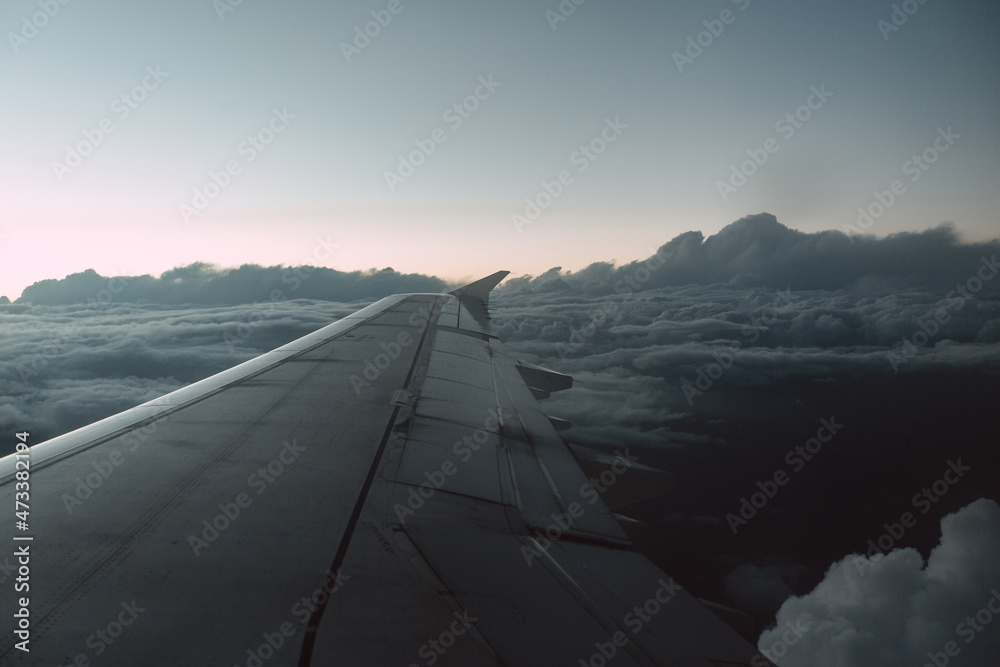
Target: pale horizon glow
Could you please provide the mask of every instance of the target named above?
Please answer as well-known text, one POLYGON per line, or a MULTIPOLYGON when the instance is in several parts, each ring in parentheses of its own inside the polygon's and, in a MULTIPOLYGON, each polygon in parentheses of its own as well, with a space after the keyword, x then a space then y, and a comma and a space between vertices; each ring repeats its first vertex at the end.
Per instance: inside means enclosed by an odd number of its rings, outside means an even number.
MULTIPOLYGON (((448 2, 426 5, 403 0, 401 12, 349 61, 341 49, 385 2, 335 6, 308 0, 292 6, 244 3, 219 17, 210 2, 141 7, 99 0, 63 5, 33 38, 0 48, 5 99, 18 101, 2 111, 10 135, 0 159, 4 216, 0 217, 0 294, 16 299, 27 285, 93 268, 101 274, 153 274, 201 260, 222 266, 315 264, 345 271, 388 268, 461 282, 501 268, 534 276, 556 266, 575 271, 595 261, 638 260, 679 234, 697 229, 707 237, 746 215, 768 212, 789 227, 807 232, 846 228, 897 179, 906 187, 867 231, 879 237, 951 223, 964 241, 985 241, 998 235, 1000 150, 998 66, 1000 51, 989 26, 996 25, 1000 7, 984 2, 923 4, 897 31, 881 31, 893 8, 854 0, 831 8, 737 0, 667 6, 585 3, 563 22, 550 24, 545 12, 559 4, 448 2), (733 20, 679 72, 676 57, 725 10, 733 20), (526 214, 526 200, 545 196, 557 192, 535 221, 518 231, 511 216, 526 214), (410 176, 385 177, 421 146, 428 147, 410 176), (193 216, 196 194, 212 187, 213 175, 222 188, 193 216), (734 165, 746 165, 746 182, 724 193, 734 165), (318 237, 339 243, 336 253, 315 257, 318 237), (99 137, 71 171, 69 151, 99 137), (948 128, 957 137, 941 151, 932 147, 948 128), (593 141, 603 152, 581 159, 580 147, 593 141), (913 171, 912 157, 933 157, 923 170, 913 171)), ((29 0, 16 0, 0 8, 0 25, 13 35, 39 7, 29 0)))

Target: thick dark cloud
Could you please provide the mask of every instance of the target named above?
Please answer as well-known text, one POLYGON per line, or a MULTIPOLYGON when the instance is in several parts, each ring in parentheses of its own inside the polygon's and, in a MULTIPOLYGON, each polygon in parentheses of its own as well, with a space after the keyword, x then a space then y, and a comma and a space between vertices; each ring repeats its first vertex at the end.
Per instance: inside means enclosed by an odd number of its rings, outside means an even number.
POLYGON ((981 499, 942 519, 940 544, 933 549, 926 561, 916 549, 906 548, 872 558, 855 553, 832 565, 821 583, 810 594, 786 600, 778 611, 776 628, 761 635, 758 648, 781 657, 778 664, 793 667, 860 665, 868 667, 893 667, 897 665, 949 665, 953 667, 993 664, 1000 652, 1000 632, 990 624, 1000 622, 1000 591, 1000 508, 994 500, 981 499), (786 633, 789 623, 805 628, 800 638, 786 633), (786 645, 788 636, 796 640, 786 645))
POLYGON ((265 267, 248 264, 234 269, 223 269, 204 263, 197 263, 165 272, 158 278, 149 275, 125 277, 104 277, 91 270, 73 274, 59 280, 44 280, 27 287, 16 302, 44 305, 123 302, 161 304, 231 304, 280 301, 288 299, 310 299, 349 302, 364 299, 372 300, 400 292, 440 292, 446 288, 446 284, 437 278, 416 274, 401 274, 390 268, 380 270, 346 272, 309 266, 293 267, 265 267))
MULTIPOLYGON (((1000 244, 961 244, 947 228, 880 239, 848 238, 838 232, 803 235, 762 214, 738 221, 706 240, 696 231, 678 236, 648 259, 627 264, 597 263, 575 273, 554 268, 540 276, 510 279, 492 296, 494 323, 508 349, 521 358, 573 375, 578 384, 543 403, 547 412, 573 421, 567 440, 609 451, 626 447, 644 463, 667 469, 678 477, 674 493, 622 509, 649 526, 638 544, 692 592, 752 612, 763 626, 785 623, 804 613, 831 632, 817 631, 797 649, 799 664, 880 665, 868 650, 882 645, 889 654, 910 655, 924 645, 900 638, 898 625, 866 623, 875 606, 853 617, 828 599, 840 587, 844 605, 865 605, 860 590, 884 599, 884 609, 925 628, 928 636, 944 637, 956 627, 945 615, 921 616, 907 601, 929 593, 952 611, 990 590, 985 579, 977 590, 967 581, 948 598, 949 579, 931 592, 929 575, 943 572, 935 546, 953 554, 949 562, 967 563, 976 544, 939 523, 948 514, 994 521, 984 498, 1000 499, 1000 456, 996 447, 995 397, 1000 368, 1000 284, 994 259, 1000 244), (957 459, 971 469, 885 550, 884 567, 899 567, 870 590, 851 578, 844 564, 908 511, 918 514, 912 498, 935 483, 957 459), (780 472, 789 479, 743 520, 740 507, 780 472), (824 422, 838 425, 826 444, 816 439, 824 422), (845 647, 835 662, 822 662, 834 644, 845 647)), ((404 291, 442 291, 442 281, 383 272, 350 278, 371 291, 338 292, 313 271, 293 290, 282 278, 296 277, 295 269, 247 267, 228 272, 196 264, 118 284, 88 273, 29 287, 20 303, 0 305, 0 425, 53 436, 205 377, 319 328, 381 295, 404 291)), ((760 639, 765 649, 777 640, 769 630, 760 639)))
MULTIPOLYGON (((507 281, 506 288, 562 293, 568 291, 599 295, 667 286, 726 283, 733 286, 801 290, 828 290, 852 288, 865 292, 928 287, 950 289, 974 276, 982 259, 1000 254, 1000 241, 976 244, 962 244, 950 225, 916 233, 902 233, 883 238, 848 235, 836 230, 807 234, 784 226, 771 214, 763 213, 742 218, 707 238, 699 231, 684 232, 662 246, 652 258, 615 267, 607 262, 597 262, 576 273, 561 273, 557 267, 535 278, 523 278, 507 281)), ((1000 291, 993 285, 991 294, 1000 291)))

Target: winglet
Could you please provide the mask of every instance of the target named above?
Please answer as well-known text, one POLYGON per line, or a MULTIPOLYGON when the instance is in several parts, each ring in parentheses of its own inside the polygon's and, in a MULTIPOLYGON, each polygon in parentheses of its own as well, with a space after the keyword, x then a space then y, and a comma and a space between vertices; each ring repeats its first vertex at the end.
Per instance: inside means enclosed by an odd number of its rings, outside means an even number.
POLYGON ((469 298, 477 300, 484 304, 488 303, 489 293, 511 272, 507 271, 499 271, 495 273, 457 289, 451 292, 451 294, 460 298, 469 298))

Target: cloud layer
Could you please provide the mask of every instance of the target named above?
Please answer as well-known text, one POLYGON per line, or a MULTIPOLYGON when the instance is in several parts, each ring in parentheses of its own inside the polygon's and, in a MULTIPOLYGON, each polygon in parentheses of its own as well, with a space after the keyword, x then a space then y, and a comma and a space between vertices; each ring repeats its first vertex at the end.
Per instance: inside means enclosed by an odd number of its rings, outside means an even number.
MULTIPOLYGON (((508 350, 520 358, 573 375, 578 384, 543 403, 547 412, 573 421, 567 440, 610 451, 627 447, 645 463, 669 470, 678 477, 676 492, 623 510, 649 526, 640 543, 657 563, 695 593, 752 612, 764 627, 805 612, 791 602, 806 599, 810 615, 830 621, 798 646, 812 664, 865 665, 878 645, 895 651, 923 649, 892 628, 865 628, 865 618, 845 612, 859 586, 872 586, 887 611, 952 632, 945 616, 930 618, 907 602, 922 589, 954 610, 970 601, 973 589, 954 578, 940 577, 947 561, 966 568, 970 541, 960 528, 977 516, 991 526, 994 510, 974 500, 995 497, 1000 468, 992 409, 1000 366, 1000 281, 993 266, 1000 244, 961 244, 947 228, 880 239, 848 238, 838 232, 802 234, 764 214, 741 219, 708 239, 695 231, 674 238, 647 259, 626 264, 597 263, 574 273, 559 270, 509 280, 491 297, 495 326, 508 350), (862 551, 911 505, 913 495, 939 478, 947 461, 961 458, 972 469, 893 546, 901 549, 874 564, 887 574, 853 579, 845 555, 862 551), (728 518, 780 471, 789 479, 741 525, 728 518), (795 452, 817 435, 823 419, 843 426, 807 459, 795 452), (824 651, 840 656, 840 662, 820 663, 824 651), (937 524, 948 514, 940 547, 937 524), (847 608, 829 598, 838 589, 847 608)), ((113 279, 90 272, 33 285, 16 304, 0 304, 0 427, 31 430, 36 443, 200 379, 322 327, 386 293, 447 290, 441 280, 386 271, 358 274, 294 268, 246 266, 230 271, 194 264, 154 278, 113 279)))
POLYGON ((162 304, 232 304, 281 301, 294 298, 300 298, 348 302, 363 299, 375 299, 401 292, 441 292, 447 285, 437 278, 416 274, 401 274, 390 268, 365 272, 342 272, 327 268, 307 266, 293 267, 264 267, 248 264, 234 269, 224 269, 204 263, 197 263, 165 272, 160 276, 104 277, 91 270, 71 275, 59 280, 44 280, 27 287, 16 302, 43 305, 122 302, 162 304))
POLYGON ((1000 254, 1000 241, 974 244, 961 244, 952 227, 947 225, 917 233, 899 233, 884 238, 850 235, 837 231, 805 233, 788 228, 770 214, 762 213, 739 219, 708 238, 696 230, 681 234, 659 248, 649 260, 632 262, 619 267, 601 261, 574 273, 562 273, 556 268, 537 277, 508 280, 506 289, 532 288, 538 291, 576 291, 595 295, 660 287, 696 284, 728 284, 735 287, 758 287, 800 290, 828 290, 851 288, 863 291, 926 287, 950 289, 974 276, 982 259, 1000 254))

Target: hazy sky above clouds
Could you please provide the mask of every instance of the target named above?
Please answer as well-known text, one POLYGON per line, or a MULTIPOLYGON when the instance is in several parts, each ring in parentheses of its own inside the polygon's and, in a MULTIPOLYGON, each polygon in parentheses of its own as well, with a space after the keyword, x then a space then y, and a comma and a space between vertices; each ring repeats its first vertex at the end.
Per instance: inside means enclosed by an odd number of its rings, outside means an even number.
POLYGON ((984 0, 905 2, 912 15, 895 14, 891 2, 830 3, 751 0, 673 3, 589 0, 558 22, 560 2, 411 0, 342 3, 184 0, 169 2, 10 0, 0 10, 0 87, 4 140, 0 158, 0 293, 13 298, 34 281, 94 268, 103 275, 158 273, 194 261, 325 266, 345 270, 387 267, 459 280, 502 269, 537 274, 556 264, 574 270, 594 261, 639 258, 685 230, 713 233, 749 213, 770 211, 784 224, 805 231, 842 228, 857 221, 857 209, 894 200, 866 231, 880 236, 952 222, 963 240, 996 237, 1000 156, 997 28, 1000 8, 984 0), (526 197, 546 205, 544 181, 555 197, 530 224, 514 225, 512 215, 530 217, 526 197), (399 163, 424 145, 412 175, 399 163), (745 184, 732 171, 754 156, 763 164, 744 164, 745 184), (906 163, 926 150, 934 164, 906 163), (593 141, 594 154, 577 152, 593 141))

